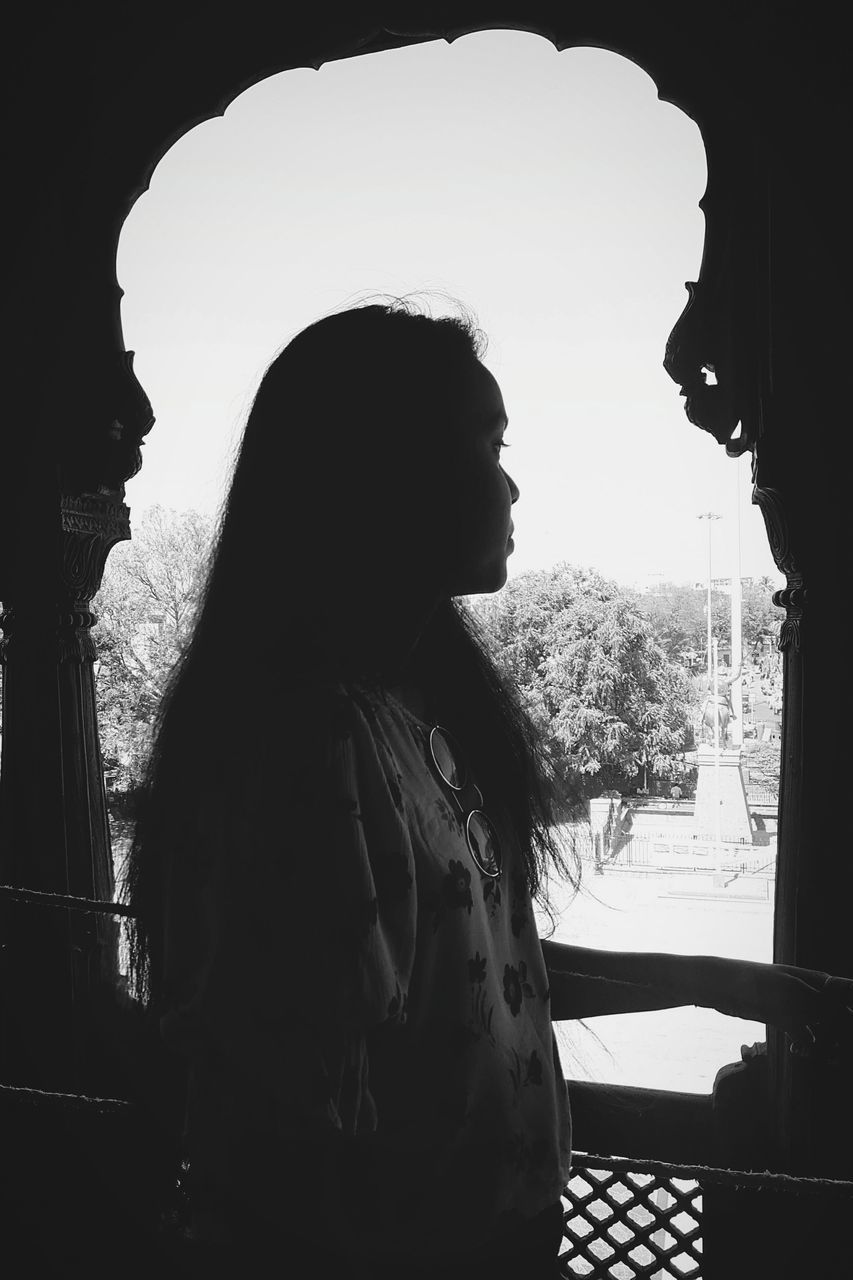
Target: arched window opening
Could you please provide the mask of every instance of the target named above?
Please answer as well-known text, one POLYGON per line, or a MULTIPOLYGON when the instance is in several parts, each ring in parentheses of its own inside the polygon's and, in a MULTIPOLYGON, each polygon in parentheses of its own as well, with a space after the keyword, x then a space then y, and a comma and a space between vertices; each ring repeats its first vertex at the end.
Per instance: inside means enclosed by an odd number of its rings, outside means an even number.
MULTIPOLYGON (((118 262, 126 340, 158 416, 141 473, 128 484, 136 541, 113 550, 96 610, 101 616, 99 692, 117 852, 125 839, 123 799, 144 749, 161 679, 190 623, 196 582, 189 565, 202 563, 251 394, 272 355, 304 324, 366 294, 436 290, 470 304, 491 341, 486 362, 501 384, 511 423, 506 464, 521 488, 507 598, 531 601, 548 581, 580 609, 589 591, 605 594, 612 653, 632 653, 633 670, 620 669, 617 698, 609 713, 587 663, 583 687, 532 668, 515 673, 590 803, 589 824, 573 832, 584 853, 585 885, 574 901, 556 885, 557 939, 605 949, 707 952, 770 961, 781 674, 774 646, 779 622, 769 596, 780 585, 758 513, 748 505, 748 456, 735 461, 688 423, 662 361, 667 336, 684 305, 684 280, 696 280, 702 253, 705 159, 699 129, 680 110, 659 100, 650 76, 622 57, 597 49, 564 50, 522 32, 492 31, 271 77, 239 96, 224 116, 192 129, 165 156, 125 225, 118 262), (566 710, 590 695, 600 715, 597 733, 582 735, 566 710), (156 604, 139 570, 158 554, 161 576, 156 604)), ((573 1024, 563 1029, 565 1072, 605 1081, 707 1093, 719 1066, 736 1058, 751 1028, 708 1010, 683 1009, 589 1020, 598 1040, 573 1024)), ((472 602, 498 638, 505 623, 499 596, 472 602)), ((578 640, 567 617, 553 627, 565 644, 578 640)), ((283 509, 296 477, 281 476, 283 509)), ((247 601, 247 626, 259 602, 247 601)))

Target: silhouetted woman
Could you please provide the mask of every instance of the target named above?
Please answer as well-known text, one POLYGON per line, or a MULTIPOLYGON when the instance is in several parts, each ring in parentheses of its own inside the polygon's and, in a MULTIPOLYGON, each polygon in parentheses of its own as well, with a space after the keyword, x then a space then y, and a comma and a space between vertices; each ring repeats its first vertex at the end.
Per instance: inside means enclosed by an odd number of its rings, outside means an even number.
POLYGON ((130 865, 130 901, 140 914, 131 959, 136 991, 159 1019, 162 1037, 188 1064, 187 1139, 195 1241, 240 1274, 514 1277, 554 1276, 562 1222, 560 1195, 570 1172, 570 1115, 551 1020, 698 1002, 801 1027, 817 996, 803 977, 725 960, 611 953, 540 942, 531 907, 549 869, 569 875, 554 838, 552 776, 515 690, 507 687, 459 596, 499 591, 506 579, 518 488, 501 463, 507 419, 500 388, 482 362, 482 336, 468 318, 433 318, 397 301, 354 308, 322 319, 297 335, 267 369, 249 416, 193 637, 163 705, 130 865))

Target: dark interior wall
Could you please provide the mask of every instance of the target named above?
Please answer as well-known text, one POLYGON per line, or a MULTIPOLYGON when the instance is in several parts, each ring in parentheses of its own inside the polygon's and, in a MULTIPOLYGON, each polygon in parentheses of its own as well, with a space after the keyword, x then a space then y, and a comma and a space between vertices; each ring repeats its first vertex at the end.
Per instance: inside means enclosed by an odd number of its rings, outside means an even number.
MULTIPOLYGON (((223 109, 241 89, 275 71, 415 40, 452 37, 469 30, 500 26, 539 31, 559 47, 586 43, 616 50, 635 60, 654 77, 661 94, 698 120, 709 152, 708 240, 703 328, 686 355, 699 356, 704 341, 732 347, 731 394, 742 409, 757 449, 756 479, 777 555, 791 586, 785 745, 784 873, 781 877, 776 958, 853 975, 853 945, 847 917, 853 886, 853 865, 837 841, 838 817, 826 794, 844 798, 848 781, 841 573, 844 538, 848 232, 846 196, 850 110, 841 19, 831 4, 718 3, 712 9, 679 0, 658 3, 456 4, 364 8, 339 18, 252 1, 214 6, 153 0, 140 4, 26 6, 5 20, 5 266, 2 296, 6 374, 0 457, 0 600, 55 598, 62 495, 96 494, 118 506, 152 415, 123 350, 114 264, 120 225, 161 155, 186 129, 223 109)), ((785 1063, 779 1088, 789 1102, 816 1083, 785 1063)), ((821 1085, 816 1131, 829 1133, 832 1080, 821 1085)))

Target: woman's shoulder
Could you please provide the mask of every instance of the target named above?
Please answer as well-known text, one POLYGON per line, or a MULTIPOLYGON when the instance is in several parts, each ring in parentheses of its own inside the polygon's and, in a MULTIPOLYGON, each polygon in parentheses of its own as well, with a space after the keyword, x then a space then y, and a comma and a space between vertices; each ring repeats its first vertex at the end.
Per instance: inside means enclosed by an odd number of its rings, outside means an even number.
POLYGON ((251 767, 270 758, 277 759, 292 754, 303 757, 314 745, 349 736, 357 722, 365 717, 358 690, 340 679, 297 672, 268 681, 253 707, 246 707, 217 753, 251 767))
POLYGON ((227 753, 210 784, 215 787, 231 785, 238 792, 241 780, 254 795, 258 788, 268 784, 281 796, 290 795, 295 786, 301 793, 328 786, 329 775, 353 771, 356 759, 383 753, 389 729, 381 698, 375 690, 341 680, 312 681, 283 690, 282 698, 270 698, 265 721, 256 732, 230 743, 227 753))

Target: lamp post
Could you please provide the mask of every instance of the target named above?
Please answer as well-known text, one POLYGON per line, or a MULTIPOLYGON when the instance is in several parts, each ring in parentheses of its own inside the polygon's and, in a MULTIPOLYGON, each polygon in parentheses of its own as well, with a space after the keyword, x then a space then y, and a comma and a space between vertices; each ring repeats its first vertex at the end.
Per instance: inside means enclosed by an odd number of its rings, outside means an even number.
POLYGON ((722 871, 722 851, 720 773, 720 746, 719 731, 720 723, 718 693, 718 642, 715 636, 712 641, 713 649, 713 679, 714 713, 714 754, 715 786, 715 834, 716 850, 715 865, 718 873, 722 871))
POLYGON ((731 725, 732 747, 740 749, 743 743, 743 673, 741 547, 741 506, 740 493, 741 487, 739 466, 735 466, 736 549, 735 571, 732 578, 731 601, 731 672, 738 672, 737 678, 733 680, 730 686, 734 718, 731 725))
POLYGON ((709 703, 713 710, 714 722, 714 807, 715 819, 714 823, 716 844, 715 855, 715 868, 717 873, 721 872, 722 860, 721 837, 720 792, 719 729, 719 708, 717 700, 717 664, 716 639, 712 638, 712 528, 713 522, 722 518, 718 513, 708 511, 699 515, 698 519, 708 521, 708 562, 706 611, 707 615, 707 666, 709 703))
POLYGON ((707 586, 707 602, 706 606, 707 618, 707 648, 706 652, 707 662, 708 688, 710 693, 713 684, 712 661, 712 607, 711 603, 712 565, 712 523, 722 518, 719 514, 709 511, 701 514, 696 518, 708 521, 708 563, 707 586))

